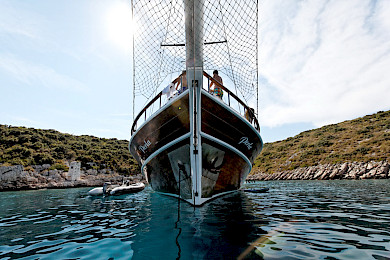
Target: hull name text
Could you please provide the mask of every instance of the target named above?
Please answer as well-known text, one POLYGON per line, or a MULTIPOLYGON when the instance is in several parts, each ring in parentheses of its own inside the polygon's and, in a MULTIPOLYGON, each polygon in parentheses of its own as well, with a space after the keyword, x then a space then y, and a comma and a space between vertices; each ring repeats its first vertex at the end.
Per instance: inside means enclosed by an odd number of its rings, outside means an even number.
POLYGON ((151 144, 150 140, 144 140, 144 145, 141 145, 137 148, 144 153, 145 153, 146 150, 151 144))
POLYGON ((250 143, 248 137, 241 137, 240 142, 237 144, 244 144, 248 149, 248 150, 252 149, 252 147, 253 143, 250 143))

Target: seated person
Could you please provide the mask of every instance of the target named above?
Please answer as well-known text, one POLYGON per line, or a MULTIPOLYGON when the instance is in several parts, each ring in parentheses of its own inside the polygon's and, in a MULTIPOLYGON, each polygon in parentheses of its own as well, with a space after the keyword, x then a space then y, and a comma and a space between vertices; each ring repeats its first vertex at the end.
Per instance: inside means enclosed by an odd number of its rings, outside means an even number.
POLYGON ((169 100, 173 97, 177 95, 178 91, 175 88, 174 83, 170 83, 169 85, 162 90, 162 94, 165 95, 166 95, 167 99, 169 100))
POLYGON ((186 72, 187 71, 183 70, 181 76, 179 76, 173 83, 175 84, 176 82, 176 90, 180 91, 179 92, 179 94, 184 92, 184 91, 188 89, 187 81, 186 76, 186 72), (181 88, 179 90, 179 85, 182 84, 181 88))
POLYGON ((254 114, 254 109, 252 108, 248 108, 250 109, 246 109, 245 112, 245 118, 251 123, 253 122, 254 114))

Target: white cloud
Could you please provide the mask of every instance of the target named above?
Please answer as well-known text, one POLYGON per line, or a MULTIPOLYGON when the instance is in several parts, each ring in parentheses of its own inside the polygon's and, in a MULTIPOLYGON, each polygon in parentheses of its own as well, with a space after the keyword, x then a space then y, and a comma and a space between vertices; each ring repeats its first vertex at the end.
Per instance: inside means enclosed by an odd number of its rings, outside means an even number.
POLYGON ((8 119, 11 123, 16 122, 20 124, 21 123, 23 123, 25 125, 37 125, 35 126, 43 125, 43 123, 38 121, 32 120, 29 118, 21 117, 10 115, 5 115, 4 117, 8 119))
MULTIPOLYGON (((87 88, 83 83, 69 76, 62 74, 51 67, 41 64, 36 60, 31 63, 31 57, 40 53, 46 53, 56 48, 65 53, 69 51, 63 47, 55 47, 53 40, 45 36, 45 31, 47 34, 47 25, 51 23, 41 15, 29 10, 29 6, 22 2, 2 0, 0 3, 0 42, 2 46, 0 54, 0 69, 11 77, 13 82, 20 82, 29 86, 76 91, 85 91, 87 88)), ((2 86, 6 86, 5 81, 2 86)), ((76 55, 71 56, 76 58, 76 55)))
POLYGON ((59 73, 53 69, 39 64, 30 63, 26 61, 18 59, 9 55, 0 55, 0 69, 6 72, 17 81, 19 81, 27 85, 37 87, 42 86, 49 89, 58 89, 76 91, 84 91, 88 89, 83 83, 68 76, 59 73))
POLYGON ((390 108, 389 100, 390 96, 390 78, 387 71, 390 67, 390 19, 386 14, 390 13, 390 1, 363 1, 308 1, 290 2, 269 0, 263 3, 260 25, 260 74, 263 84, 260 84, 262 100, 260 113, 262 124, 270 127, 289 123, 310 122, 318 126, 341 121, 363 115, 390 108))
POLYGON ((39 33, 38 29, 42 21, 40 17, 22 8, 15 8, 15 2, 14 2, 4 0, 0 2, 0 36, 7 34, 10 35, 18 35, 32 39, 38 37, 39 33))

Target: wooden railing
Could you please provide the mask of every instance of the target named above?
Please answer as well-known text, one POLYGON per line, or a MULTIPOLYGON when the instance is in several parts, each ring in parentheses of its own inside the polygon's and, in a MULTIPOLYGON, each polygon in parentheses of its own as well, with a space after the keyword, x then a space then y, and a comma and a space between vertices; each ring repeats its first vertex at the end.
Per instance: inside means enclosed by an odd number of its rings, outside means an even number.
MULTIPOLYGON (((256 117, 254 113, 250 107, 246 105, 243 101, 232 92, 205 72, 203 72, 203 74, 208 80, 208 88, 210 88, 210 82, 213 82, 213 84, 219 87, 228 94, 228 105, 231 106, 230 97, 234 98, 238 103, 244 107, 244 114, 248 121, 254 126, 256 130, 260 132, 260 126, 256 117)), ((143 114, 145 117, 145 122, 147 118, 147 109, 151 106, 159 99, 159 103, 160 109, 162 104, 161 105, 162 100, 161 99, 163 94, 160 92, 145 106, 135 118, 131 129, 131 135, 133 135, 135 131, 136 133, 137 123, 138 121, 141 117, 143 114)), ((180 74, 172 83, 172 84, 176 84, 176 83, 180 82, 181 78, 183 74, 180 74)), ((210 89, 207 90, 210 91, 210 89)))
MULTIPOLYGON (((230 101, 230 97, 234 98, 236 101, 244 107, 244 115, 247 113, 249 117, 248 121, 252 123, 251 121, 253 120, 253 126, 254 126, 256 130, 260 132, 260 126, 256 117, 254 113, 251 108, 244 103, 241 99, 232 92, 229 90, 219 82, 217 81, 204 71, 203 74, 208 80, 212 82, 216 85, 222 89, 227 93, 228 97, 228 105, 231 106, 230 101)), ((210 84, 207 85, 210 86, 210 84)))
POLYGON ((160 108, 161 106, 161 100, 162 92, 160 92, 146 105, 136 117, 133 123, 131 130, 131 136, 136 131, 137 123, 140 118, 144 113, 145 116, 145 122, 146 120, 146 113, 147 109, 159 99, 160 99, 160 108))

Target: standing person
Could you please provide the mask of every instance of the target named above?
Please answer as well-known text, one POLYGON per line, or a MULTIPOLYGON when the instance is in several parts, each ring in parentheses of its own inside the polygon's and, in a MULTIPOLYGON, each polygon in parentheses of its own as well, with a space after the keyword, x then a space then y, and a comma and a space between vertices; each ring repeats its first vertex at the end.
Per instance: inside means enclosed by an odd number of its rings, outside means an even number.
MULTIPOLYGON (((210 85, 210 92, 221 99, 222 99, 223 94, 223 90, 212 81, 210 85)), ((213 79, 222 85, 223 85, 223 81, 221 77, 218 74, 218 70, 214 70, 213 73, 213 79)))

